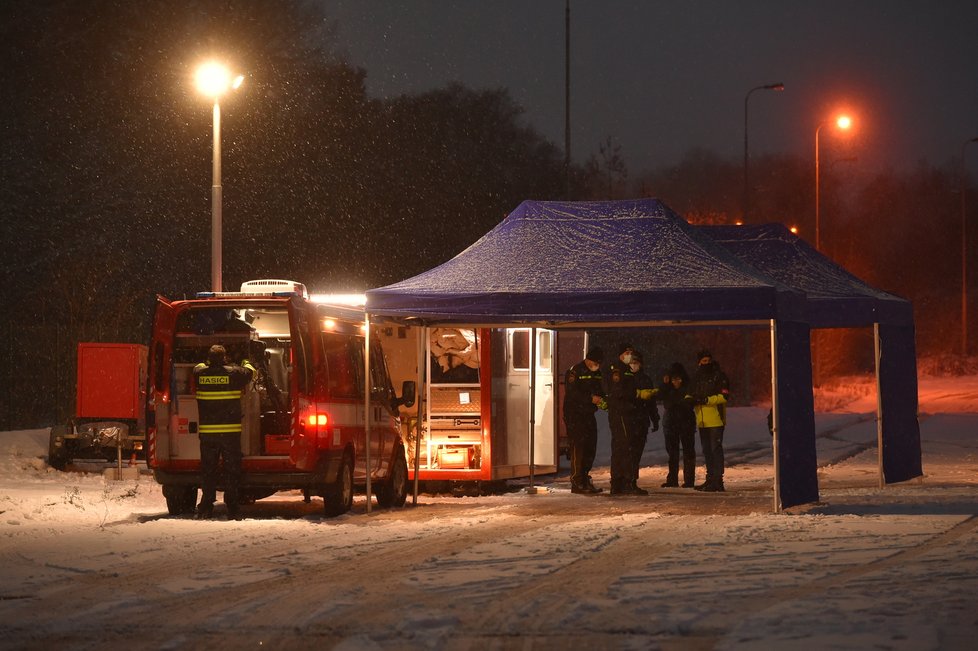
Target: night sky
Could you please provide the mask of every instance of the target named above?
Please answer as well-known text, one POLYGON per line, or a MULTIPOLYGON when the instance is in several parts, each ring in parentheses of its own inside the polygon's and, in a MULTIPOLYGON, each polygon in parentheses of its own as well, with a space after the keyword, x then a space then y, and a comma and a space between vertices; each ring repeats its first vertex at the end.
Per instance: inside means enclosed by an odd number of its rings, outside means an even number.
MULTIPOLYGON (((705 148, 735 161, 743 158, 745 95, 754 86, 783 81, 785 92, 756 91, 749 100, 750 154, 787 153, 813 157, 816 126, 843 106, 854 116, 854 128, 844 144, 826 127, 820 134, 825 159, 857 156, 853 171, 871 173, 889 168, 910 169, 923 159, 940 166, 959 156, 962 142, 978 135, 978 3, 973 0, 751 1, 710 0, 657 2, 624 0, 571 0, 571 149, 575 160, 582 163, 609 135, 620 145, 633 177, 642 170, 676 163, 692 148, 705 148)), ((383 97, 438 87, 455 80, 473 88, 506 87, 525 109, 527 120, 562 149, 564 144, 564 40, 565 0, 421 1, 321 0, 338 23, 340 50, 354 64, 367 69, 369 93, 383 97)), ((978 143, 967 150, 970 170, 978 171, 978 143)))

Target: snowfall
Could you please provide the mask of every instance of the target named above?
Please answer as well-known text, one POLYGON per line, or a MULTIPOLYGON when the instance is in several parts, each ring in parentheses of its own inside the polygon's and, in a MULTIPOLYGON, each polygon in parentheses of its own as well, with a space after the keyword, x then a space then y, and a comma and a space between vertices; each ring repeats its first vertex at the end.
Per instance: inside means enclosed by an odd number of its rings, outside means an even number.
MULTIPOLYGON (((500 494, 472 497, 421 494, 401 509, 384 510, 358 496, 351 514, 325 519, 319 499, 306 503, 298 492, 283 493, 242 508, 245 519, 200 521, 168 516, 161 490, 149 474, 117 481, 95 467, 60 472, 46 465, 48 430, 0 432, 0 648, 7 649, 416 649, 974 649, 978 623, 978 375, 948 378, 920 376, 919 398, 924 477, 880 488, 874 389, 869 381, 853 380, 816 394, 820 502, 775 512, 772 457, 764 405, 731 409, 725 441, 728 465, 723 495, 659 487, 665 476, 662 432, 651 432, 639 483, 652 492, 648 497, 571 494, 566 473, 537 478, 537 492, 516 481, 500 494)), ((602 428, 594 480, 607 488, 609 448, 606 426, 602 428)))

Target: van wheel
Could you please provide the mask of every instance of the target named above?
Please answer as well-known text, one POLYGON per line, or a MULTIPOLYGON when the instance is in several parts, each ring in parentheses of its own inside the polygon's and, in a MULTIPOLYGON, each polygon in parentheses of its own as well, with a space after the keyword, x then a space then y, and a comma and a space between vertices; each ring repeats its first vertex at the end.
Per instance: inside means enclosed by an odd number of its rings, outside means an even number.
POLYGON ((398 447, 391 466, 388 480, 378 485, 377 494, 378 505, 385 508, 398 507, 403 506, 406 500, 408 489, 408 471, 403 449, 398 447))
POLYGON ((346 513, 352 508, 354 487, 353 482, 353 464, 350 456, 347 452, 343 458, 336 481, 332 484, 327 486, 324 492, 324 512, 327 517, 335 517, 346 513))
POLYGON ((197 494, 197 488, 194 486, 163 484, 163 494, 166 500, 168 511, 170 515, 177 516, 194 512, 196 506, 197 494))

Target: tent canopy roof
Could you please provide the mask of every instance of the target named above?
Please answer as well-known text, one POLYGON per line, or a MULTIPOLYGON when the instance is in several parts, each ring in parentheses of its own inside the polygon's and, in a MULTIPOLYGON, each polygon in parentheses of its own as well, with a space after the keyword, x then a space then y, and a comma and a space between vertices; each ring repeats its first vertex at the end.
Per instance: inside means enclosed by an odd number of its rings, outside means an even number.
POLYGON ((813 327, 850 327, 867 326, 876 323, 912 323, 912 310, 909 301, 870 286, 816 250, 781 224, 772 223, 760 225, 728 226, 700 226, 695 229, 708 235, 744 263, 778 282, 804 292, 807 299, 807 319, 813 327))
POLYGON ((536 323, 553 325, 588 322, 616 323, 763 320, 789 315, 803 320, 799 295, 740 260, 655 199, 602 202, 550 202, 526 201, 486 235, 446 263, 406 280, 367 292, 367 309, 372 314, 418 317, 430 322, 479 323, 536 323))

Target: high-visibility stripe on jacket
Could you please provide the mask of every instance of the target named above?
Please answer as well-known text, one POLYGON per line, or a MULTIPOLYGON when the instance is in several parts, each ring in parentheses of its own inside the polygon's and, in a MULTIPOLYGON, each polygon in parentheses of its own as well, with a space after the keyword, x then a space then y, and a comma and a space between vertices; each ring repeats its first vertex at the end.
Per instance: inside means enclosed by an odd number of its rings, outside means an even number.
POLYGON ((195 381, 198 412, 199 434, 227 434, 240 433, 242 429, 242 419, 241 400, 243 390, 254 377, 255 371, 248 361, 244 360, 240 365, 218 365, 198 364, 193 371, 195 381))

